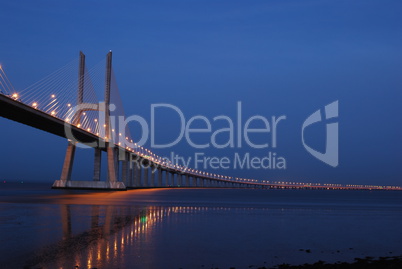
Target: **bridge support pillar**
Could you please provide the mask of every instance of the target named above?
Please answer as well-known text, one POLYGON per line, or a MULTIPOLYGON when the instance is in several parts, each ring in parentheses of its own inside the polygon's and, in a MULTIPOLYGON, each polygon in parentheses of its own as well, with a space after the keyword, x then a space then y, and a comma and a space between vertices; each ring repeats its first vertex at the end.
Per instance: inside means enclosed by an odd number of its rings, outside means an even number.
POLYGON ((134 187, 140 187, 141 185, 141 166, 137 163, 135 163, 134 166, 134 187))
POLYGON ((93 181, 100 181, 101 163, 101 156, 102 154, 101 149, 97 148, 96 148, 94 150, 94 170, 93 181))
POLYGON ((174 187, 174 174, 175 173, 171 172, 169 178, 169 183, 171 187, 174 187))
POLYGON ((166 170, 163 171, 164 175, 164 183, 165 187, 169 187, 168 179, 169 175, 169 172, 166 170))
POLYGON ((170 183, 171 187, 175 187, 175 174, 176 173, 172 172, 170 174, 170 183))
POLYGON ((171 183, 172 187, 175 187, 176 185, 175 179, 176 175, 173 171, 171 174, 171 183))
POLYGON ((124 154, 124 159, 122 161, 122 182, 127 186, 129 183, 129 153, 127 152, 122 153, 124 154))
POLYGON ((148 179, 149 170, 148 167, 142 167, 143 173, 143 181, 142 185, 143 187, 147 187, 149 186, 148 179))
POLYGON ((155 174, 156 173, 156 169, 152 167, 151 168, 151 181, 152 187, 156 187, 157 186, 157 182, 155 174))
POLYGON ((187 173, 185 176, 185 185, 186 187, 190 187, 189 176, 187 173))
POLYGON ((169 187, 171 187, 171 173, 168 171, 166 171, 166 185, 169 187))
POLYGON ((132 156, 130 152, 129 154, 128 159, 128 177, 127 181, 128 181, 126 186, 132 187, 133 185, 133 181, 134 175, 133 177, 134 169, 134 165, 135 165, 132 160, 132 158, 131 160, 132 156))
POLYGON ((187 187, 186 179, 186 175, 184 174, 182 174, 181 177, 181 182, 183 187, 187 187))
POLYGON ((168 171, 166 170, 162 170, 162 176, 164 179, 163 178, 164 182, 164 186, 167 187, 168 187, 168 171), (163 175, 164 173, 164 177, 163 175))
POLYGON ((114 150, 115 169, 116 173, 116 181, 120 181, 121 180, 120 167, 120 161, 119 148, 117 147, 115 147, 114 150))
POLYGON ((154 187, 155 185, 155 176, 154 171, 152 166, 149 167, 150 176, 149 183, 149 187, 154 187))
POLYGON ((67 148, 61 176, 60 180, 63 181, 67 181, 71 180, 71 177, 74 159, 75 152, 76 148, 75 144, 69 141, 68 144, 67 148))
POLYGON ((179 174, 177 175, 178 179, 178 185, 179 187, 183 187, 183 174, 179 174))
POLYGON ((116 164, 115 149, 112 147, 108 147, 107 150, 107 161, 108 175, 107 180, 110 182, 117 182, 116 164))
POLYGON ((162 187, 162 169, 160 168, 157 169, 158 173, 158 187, 162 187))

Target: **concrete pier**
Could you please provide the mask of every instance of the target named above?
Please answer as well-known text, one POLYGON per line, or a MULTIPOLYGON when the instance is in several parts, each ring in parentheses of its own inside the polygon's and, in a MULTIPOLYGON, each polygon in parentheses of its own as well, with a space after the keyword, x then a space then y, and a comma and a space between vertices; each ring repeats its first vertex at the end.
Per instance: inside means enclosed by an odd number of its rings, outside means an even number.
POLYGON ((60 180, 63 181, 70 181, 71 179, 72 170, 73 166, 75 151, 76 147, 75 144, 69 141, 67 147, 65 158, 62 170, 62 172, 60 180))
POLYGON ((160 168, 157 169, 158 177, 158 187, 162 187, 162 169, 160 168))
POLYGON ((151 186, 154 187, 158 186, 156 179, 155 173, 156 175, 156 171, 152 166, 151 168, 151 186))
POLYGON ((190 181, 189 176, 187 173, 185 176, 185 183, 186 187, 190 187, 190 181))
POLYGON ((101 149, 97 148, 95 148, 94 151, 94 170, 93 181, 100 181, 100 177, 101 173, 100 174, 101 168, 101 153, 102 155, 101 149))

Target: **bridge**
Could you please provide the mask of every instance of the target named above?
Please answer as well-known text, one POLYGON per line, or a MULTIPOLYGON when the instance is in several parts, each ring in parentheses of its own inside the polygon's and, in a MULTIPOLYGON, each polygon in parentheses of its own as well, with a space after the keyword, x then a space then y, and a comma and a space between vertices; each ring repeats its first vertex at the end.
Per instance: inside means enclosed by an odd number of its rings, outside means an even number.
POLYGON ((33 85, 19 92, 15 90, 2 67, 0 65, 0 116, 47 132, 68 139, 67 147, 63 166, 60 178, 53 183, 54 188, 125 190, 129 188, 161 188, 182 187, 269 188, 292 189, 352 189, 375 190, 402 190, 399 186, 352 185, 273 181, 241 178, 207 172, 176 164, 155 154, 150 150, 134 142, 126 123, 124 112, 112 66, 112 51, 106 55, 106 64, 103 102, 99 102, 93 86, 100 81, 101 68, 97 66, 90 70, 86 69, 85 55, 80 51, 78 67, 78 75, 71 72, 76 66, 76 61, 70 63, 33 85), (93 179, 84 181, 72 179, 72 172, 76 148, 80 145, 85 145, 94 149, 94 158, 93 179), (101 164, 102 152, 106 152, 107 177, 106 181, 101 181, 101 164), (118 124, 115 118, 119 118, 118 124))

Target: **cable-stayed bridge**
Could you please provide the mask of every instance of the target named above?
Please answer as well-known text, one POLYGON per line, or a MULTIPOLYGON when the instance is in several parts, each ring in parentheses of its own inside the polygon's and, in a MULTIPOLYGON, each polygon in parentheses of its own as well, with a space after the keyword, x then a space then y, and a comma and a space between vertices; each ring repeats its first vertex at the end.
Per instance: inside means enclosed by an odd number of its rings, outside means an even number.
POLYGON ((85 56, 81 51, 79 59, 77 76, 76 61, 71 62, 33 85, 21 91, 16 91, 2 67, 0 65, 0 116, 66 138, 68 141, 65 158, 60 178, 54 182, 53 188, 109 189, 116 190, 125 190, 129 188, 180 187, 276 188, 342 189, 363 189, 402 190, 399 186, 349 185, 275 181, 238 178, 194 169, 177 164, 159 156, 135 142, 130 134, 112 66, 112 52, 108 53, 106 59, 106 72, 103 66, 99 64, 93 68, 88 70, 86 66, 85 56), (84 181, 71 179, 76 148, 81 144, 86 145, 94 149, 94 158, 93 179, 84 181), (107 174, 106 182, 101 180, 101 166, 102 152, 106 152, 107 174), (99 102, 95 89, 104 86, 104 102, 99 102))

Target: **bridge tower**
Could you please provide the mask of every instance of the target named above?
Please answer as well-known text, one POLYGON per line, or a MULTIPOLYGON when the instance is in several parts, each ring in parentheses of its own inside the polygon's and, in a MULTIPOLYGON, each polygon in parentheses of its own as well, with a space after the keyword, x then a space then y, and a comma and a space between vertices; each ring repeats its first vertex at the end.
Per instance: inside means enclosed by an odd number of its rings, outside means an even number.
POLYGON ((78 141, 74 141, 69 139, 66 152, 61 175, 60 180, 56 180, 53 185, 53 188, 66 188, 99 189, 110 189, 125 190, 127 186, 122 182, 118 182, 116 162, 117 157, 114 143, 111 138, 112 134, 110 118, 110 104, 112 68, 112 52, 110 51, 107 55, 105 81, 105 99, 104 103, 94 104, 84 104, 85 66, 85 55, 80 51, 78 82, 77 112, 72 123, 77 126, 81 123, 81 117, 83 112, 88 110, 97 111, 104 114, 102 118, 104 119, 105 133, 106 138, 103 142, 101 137, 94 147, 93 146, 95 152, 94 157, 94 172, 92 181, 75 181, 71 180, 73 166, 75 153, 78 141), (102 151, 106 151, 107 155, 107 181, 100 181, 101 167, 101 161, 102 151))

